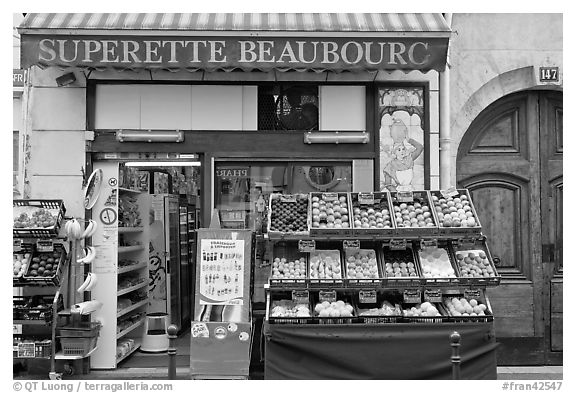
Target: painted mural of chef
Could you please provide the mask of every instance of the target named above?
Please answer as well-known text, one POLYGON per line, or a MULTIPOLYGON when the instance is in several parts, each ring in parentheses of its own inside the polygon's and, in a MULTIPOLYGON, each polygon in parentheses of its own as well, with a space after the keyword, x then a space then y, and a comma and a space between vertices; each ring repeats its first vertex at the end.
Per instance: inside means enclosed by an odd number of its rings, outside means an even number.
POLYGON ((383 145, 383 151, 388 157, 383 166, 383 186, 391 191, 410 191, 414 189, 412 184, 414 177, 414 162, 423 153, 423 145, 408 135, 408 129, 404 122, 400 119, 396 118, 390 126, 390 130, 391 144, 383 145))

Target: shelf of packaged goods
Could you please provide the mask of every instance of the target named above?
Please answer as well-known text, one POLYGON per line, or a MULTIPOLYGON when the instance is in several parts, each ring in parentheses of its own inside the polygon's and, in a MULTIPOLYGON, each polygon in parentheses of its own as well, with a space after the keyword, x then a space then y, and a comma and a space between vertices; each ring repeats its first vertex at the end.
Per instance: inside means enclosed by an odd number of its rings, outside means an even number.
POLYGON ((135 340, 135 342, 134 346, 131 350, 121 357, 119 358, 117 358, 116 363, 117 364, 124 360, 128 357, 138 349, 140 348, 141 344, 142 343, 138 340, 135 340))
POLYGON ((58 360, 78 360, 90 357, 97 348, 97 346, 91 350, 85 355, 64 355, 62 351, 57 352, 55 355, 55 359, 58 360))
POLYGON ((144 250, 144 246, 142 245, 137 245, 133 246, 119 246, 118 249, 118 254, 126 253, 144 250))
POLYGON ((142 227, 118 227, 118 233, 122 234, 123 233, 139 233, 143 231, 145 229, 142 227))
POLYGON ((144 321, 144 318, 141 318, 136 322, 131 325, 127 328, 126 328, 117 334, 117 339, 119 339, 123 337, 132 331, 143 325, 144 321))
POLYGON ((120 274, 121 274, 137 270, 147 267, 147 264, 143 263, 137 263, 139 264, 135 264, 122 267, 119 267, 117 273, 120 274))
POLYGON ((120 187, 118 188, 119 192, 131 193, 136 194, 140 194, 141 192, 141 191, 133 189, 126 188, 120 187))
POLYGON ((117 318, 121 317, 122 316, 147 304, 148 303, 148 299, 144 299, 136 303, 117 312, 117 318))
POLYGON ((142 288, 148 285, 147 281, 146 280, 136 285, 120 290, 117 292, 117 296, 121 296, 134 291, 138 289, 142 288))

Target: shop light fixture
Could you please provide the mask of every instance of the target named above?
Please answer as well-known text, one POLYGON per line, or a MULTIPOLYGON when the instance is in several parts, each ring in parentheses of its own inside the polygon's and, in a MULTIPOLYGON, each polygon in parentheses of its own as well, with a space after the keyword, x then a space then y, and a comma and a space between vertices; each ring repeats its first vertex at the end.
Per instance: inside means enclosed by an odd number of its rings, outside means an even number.
POLYGON ((367 132, 361 131, 316 131, 314 132, 308 132, 304 134, 304 143, 309 144, 318 144, 322 143, 326 144, 330 143, 339 144, 343 143, 350 144, 365 144, 369 142, 369 136, 367 132))
POLYGON ((173 167, 182 166, 193 167, 197 167, 201 166, 201 161, 134 161, 132 162, 125 162, 124 166, 131 167, 173 167))
POLYGON ((116 139, 120 142, 146 142, 169 143, 175 142, 180 143, 184 141, 184 135, 183 131, 177 130, 118 130, 116 133, 116 139))

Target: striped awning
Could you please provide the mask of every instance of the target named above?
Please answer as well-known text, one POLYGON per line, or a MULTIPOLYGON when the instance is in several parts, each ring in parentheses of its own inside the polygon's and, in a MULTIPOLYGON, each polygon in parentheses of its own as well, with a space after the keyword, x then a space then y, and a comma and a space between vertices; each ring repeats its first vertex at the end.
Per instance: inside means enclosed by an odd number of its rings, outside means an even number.
POLYGON ((442 15, 437 13, 405 14, 391 13, 221 13, 87 13, 83 14, 29 13, 18 28, 21 38, 21 64, 25 68, 35 65, 42 67, 75 67, 93 69, 128 69, 208 71, 231 70, 255 71, 292 70, 335 71, 420 70, 424 72, 434 69, 441 72, 445 67, 450 29, 442 15))
POLYGON ((442 15, 437 13, 29 13, 19 27, 21 34, 31 33, 32 30, 55 30, 75 31, 79 34, 86 31, 109 30, 152 31, 225 31, 324 32, 358 32, 381 33, 387 32, 422 33, 449 33, 450 29, 442 15))

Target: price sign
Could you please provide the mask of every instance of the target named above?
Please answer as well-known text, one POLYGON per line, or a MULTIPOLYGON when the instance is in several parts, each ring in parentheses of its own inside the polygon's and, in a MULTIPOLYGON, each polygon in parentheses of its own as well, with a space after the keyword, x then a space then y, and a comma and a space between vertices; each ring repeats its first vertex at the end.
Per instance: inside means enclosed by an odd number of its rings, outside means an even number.
POLYGON ((355 240, 343 240, 343 249, 346 250, 356 251, 360 249, 360 241, 357 239, 353 239, 355 240))
POLYGON ((308 290, 293 290, 292 293, 292 301, 293 301, 298 304, 309 304, 309 294, 308 290))
POLYGON ((478 289, 465 289, 464 292, 464 298, 466 298, 468 300, 477 299, 475 300, 480 300, 481 295, 481 291, 478 289))
POLYGON ((299 240, 298 243, 298 248, 299 252, 312 252, 316 250, 316 247, 315 240, 311 239, 313 240, 299 240))
POLYGON ((424 294, 424 301, 435 303, 440 303, 442 300, 442 293, 440 289, 425 289, 424 294))
POLYGON ((322 302, 326 301, 331 303, 336 301, 336 291, 319 291, 319 301, 322 302))
POLYGON ((406 289, 403 294, 404 302, 407 303, 420 303, 421 301, 421 293, 420 289, 406 289))
POLYGON ((296 196, 294 195, 280 195, 280 201, 284 203, 296 203, 296 196))
POLYGON ((42 239, 38 239, 36 245, 36 247, 37 251, 42 252, 53 252, 54 250, 54 244, 52 240, 42 239))
POLYGON ((358 200, 359 204, 364 205, 374 205, 374 194, 370 193, 359 193, 358 196, 358 200))
POLYGON ((454 197, 460 194, 454 186, 452 186, 445 190, 440 190, 441 195, 445 198, 450 197, 454 197))
POLYGON ((398 201, 398 202, 402 202, 406 203, 410 202, 414 202, 414 196, 412 191, 399 191, 396 193, 396 197, 398 201))
POLYGON ((18 252, 22 251, 22 239, 13 239, 13 252, 18 252))
POLYGON ((329 201, 334 201, 338 200, 338 193, 323 193, 321 198, 328 202, 329 201))
POLYGON ((407 240, 405 239, 391 239, 389 245, 390 249, 393 250, 405 250, 407 247, 407 240))
POLYGON ((438 247, 438 243, 437 239, 423 239, 420 241, 420 245, 421 249, 436 248, 438 247))
POLYGON ((457 240, 457 244, 459 248, 461 247, 470 246, 474 246, 476 243, 476 239, 474 238, 458 238, 457 240))
POLYGON ((376 303, 376 291, 374 290, 360 290, 359 293, 359 302, 362 303, 376 303))

